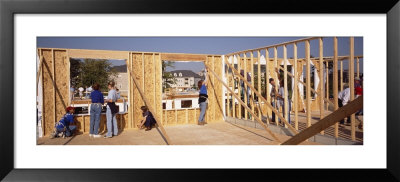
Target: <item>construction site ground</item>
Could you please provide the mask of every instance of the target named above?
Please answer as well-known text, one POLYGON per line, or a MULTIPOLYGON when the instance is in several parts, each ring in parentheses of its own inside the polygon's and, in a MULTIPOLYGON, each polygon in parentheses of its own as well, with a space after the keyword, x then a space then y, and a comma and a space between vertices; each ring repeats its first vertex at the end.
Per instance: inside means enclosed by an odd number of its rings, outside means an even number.
MULTIPOLYGON (((278 144, 265 130, 233 124, 221 121, 204 125, 202 126, 192 124, 169 126, 164 126, 167 133, 174 145, 276 145, 278 144)), ((89 137, 89 133, 82 134, 78 134, 72 137, 51 139, 47 136, 37 139, 37 145, 165 145, 165 140, 161 137, 159 128, 154 128, 149 131, 134 129, 127 129, 120 131, 119 135, 111 138, 95 138, 89 137)), ((282 142, 290 138, 289 136, 279 134, 275 134, 282 142)), ((300 144, 307 145, 314 145, 319 143, 317 143, 306 141, 300 144)))

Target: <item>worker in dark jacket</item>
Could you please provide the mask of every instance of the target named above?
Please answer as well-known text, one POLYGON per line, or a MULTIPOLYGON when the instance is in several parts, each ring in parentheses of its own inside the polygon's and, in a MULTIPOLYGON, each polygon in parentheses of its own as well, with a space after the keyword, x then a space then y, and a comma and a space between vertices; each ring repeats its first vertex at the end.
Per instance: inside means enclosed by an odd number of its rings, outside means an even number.
POLYGON ((153 114, 149 111, 147 106, 143 106, 141 107, 143 119, 142 120, 138 126, 139 129, 142 129, 144 125, 146 129, 145 131, 151 130, 154 125, 156 124, 156 120, 154 119, 153 114))
POLYGON ((59 137, 60 133, 63 138, 72 136, 76 129, 76 126, 71 124, 75 123, 74 122, 74 107, 70 107, 70 106, 66 108, 66 113, 55 125, 55 130, 53 134, 52 133, 51 138, 59 137))

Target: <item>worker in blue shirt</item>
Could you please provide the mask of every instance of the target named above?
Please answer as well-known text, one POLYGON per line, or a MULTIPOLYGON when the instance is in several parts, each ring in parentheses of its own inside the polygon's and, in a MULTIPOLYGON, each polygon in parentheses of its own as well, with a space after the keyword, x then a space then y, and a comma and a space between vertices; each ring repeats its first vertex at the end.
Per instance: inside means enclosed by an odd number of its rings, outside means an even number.
POLYGON ((93 137, 97 138, 102 136, 98 134, 99 130, 100 120, 100 116, 102 108, 102 106, 104 103, 104 98, 103 94, 99 91, 100 85, 96 83, 93 86, 93 90, 90 95, 91 101, 92 102, 90 106, 90 124, 89 137, 93 137))
POLYGON ((60 121, 55 124, 55 132, 51 135, 51 139, 52 138, 58 137, 61 133, 61 136, 65 138, 66 137, 72 136, 76 129, 76 126, 74 125, 70 125, 74 123, 74 107, 69 106, 69 107, 66 108, 66 112, 67 112, 60 120, 60 121))
MULTIPOLYGON (((208 83, 207 75, 205 73, 205 81, 201 80, 198 83, 198 88, 200 89, 199 94, 199 98, 198 102, 200 107, 200 113, 198 121, 198 125, 204 126, 203 125, 205 124, 204 120, 207 107, 208 101, 207 85, 208 83)), ((207 73, 207 71, 204 72, 207 73)))

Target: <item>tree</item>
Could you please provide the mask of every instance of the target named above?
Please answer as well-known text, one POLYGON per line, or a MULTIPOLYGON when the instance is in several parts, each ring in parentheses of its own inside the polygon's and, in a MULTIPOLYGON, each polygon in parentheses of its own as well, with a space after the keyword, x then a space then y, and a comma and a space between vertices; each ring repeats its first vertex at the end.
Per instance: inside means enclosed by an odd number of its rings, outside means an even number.
POLYGON ((163 92, 164 92, 166 88, 171 88, 171 84, 175 84, 176 82, 176 80, 170 72, 166 72, 166 68, 169 67, 174 68, 174 63, 170 61, 163 61, 162 64, 162 68, 163 76, 162 74, 163 82, 163 88, 162 86, 163 92))
POLYGON ((79 82, 79 76, 81 72, 81 62, 82 64, 81 60, 77 59, 75 59, 71 58, 70 63, 70 75, 71 87, 72 85, 76 86, 79 82))
POLYGON ((114 77, 117 73, 112 67, 111 63, 107 60, 91 59, 85 59, 82 61, 79 60, 79 65, 74 59, 74 67, 72 67, 72 61, 71 64, 71 83, 77 87, 81 87, 90 86, 94 84, 94 83, 98 83, 100 85, 100 89, 104 91, 107 90, 107 85, 109 81, 113 81, 113 75, 114 77), (72 72, 74 72, 74 75, 72 75, 72 72))

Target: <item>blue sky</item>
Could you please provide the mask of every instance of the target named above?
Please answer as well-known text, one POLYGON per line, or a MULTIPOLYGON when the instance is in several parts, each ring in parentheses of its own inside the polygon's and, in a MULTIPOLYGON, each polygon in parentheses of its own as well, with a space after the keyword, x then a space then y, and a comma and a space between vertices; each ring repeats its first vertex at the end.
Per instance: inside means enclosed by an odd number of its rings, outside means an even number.
MULTIPOLYGON (((209 54, 227 54, 238 51, 266 46, 281 43, 306 37, 37 37, 37 47, 58 48, 85 49, 113 50, 132 51, 157 52, 186 53, 209 54)), ((338 52, 339 56, 349 54, 349 41, 348 37, 338 37, 338 52)), ((196 72, 205 67, 201 63, 175 63, 175 69, 189 69, 196 72)), ((331 36, 324 38, 324 56, 333 56, 333 40, 331 36)), ((355 37, 355 55, 363 55, 363 37, 355 37)), ((310 42, 311 48, 311 55, 318 57, 319 55, 318 40, 313 40, 310 42)), ((304 43, 298 43, 298 57, 304 57, 304 43)), ((288 47, 288 57, 293 57, 293 48, 290 44, 288 47)), ((283 57, 282 47, 278 47, 278 57, 283 57)), ((115 65, 125 64, 119 60, 114 60, 111 62, 115 65)), ((362 58, 361 60, 360 69, 363 70, 362 58)), ((270 50, 270 57, 273 57, 273 55, 270 50)), ((348 68, 346 62, 344 68, 348 68)), ((264 50, 260 53, 264 54, 264 50)))

